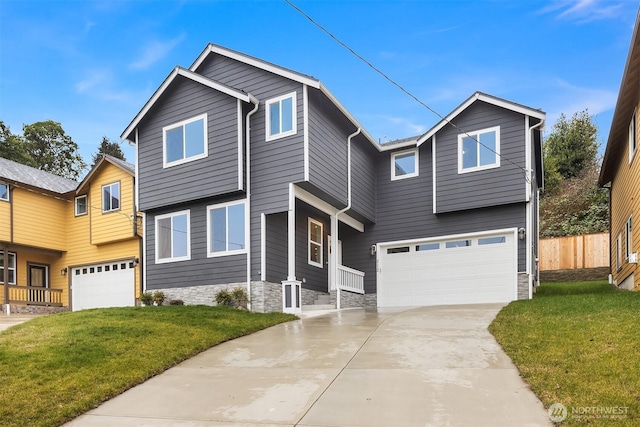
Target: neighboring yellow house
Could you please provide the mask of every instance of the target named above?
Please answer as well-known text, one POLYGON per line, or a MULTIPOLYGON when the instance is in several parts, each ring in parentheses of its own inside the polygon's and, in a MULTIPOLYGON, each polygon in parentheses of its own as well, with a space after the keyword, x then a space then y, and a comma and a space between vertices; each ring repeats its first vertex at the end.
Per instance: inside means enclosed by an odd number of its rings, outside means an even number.
POLYGON ((135 208, 135 170, 133 165, 109 156, 104 156, 80 183, 1 158, 0 165, 0 302, 5 313, 9 302, 11 312, 47 312, 102 307, 134 305, 140 293, 140 246, 142 225, 135 208))
POLYGON ((640 38, 639 32, 640 15, 639 11, 635 25, 614 114, 598 183, 602 186, 609 185, 611 198, 610 245, 611 274, 613 283, 622 289, 640 290, 640 269, 638 265, 638 249, 640 245, 640 235, 638 231, 640 224, 640 155, 638 148, 639 133, 638 112, 640 105, 640 38))

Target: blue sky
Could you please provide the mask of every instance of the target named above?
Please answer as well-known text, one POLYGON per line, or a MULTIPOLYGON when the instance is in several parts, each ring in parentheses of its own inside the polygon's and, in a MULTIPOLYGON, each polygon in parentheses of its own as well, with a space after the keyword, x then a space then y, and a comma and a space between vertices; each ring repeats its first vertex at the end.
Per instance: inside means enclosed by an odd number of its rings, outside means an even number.
MULTIPOLYGON (((421 134, 440 119, 383 79, 290 7, 284 0, 252 1, 57 1, 1 0, 0 5, 0 117, 15 133, 22 134, 22 124, 51 119, 58 122, 80 147, 80 153, 89 164, 103 136, 119 142, 122 131, 176 65, 189 67, 209 41, 318 78, 374 137, 389 140, 421 134)), ((594 116, 603 144, 607 137, 639 3, 635 1, 595 0, 543 1, 294 1, 300 8, 442 115, 446 114, 478 90, 548 112, 547 133, 561 112, 568 116, 587 107, 594 116)), ((129 161, 134 161, 134 149, 123 142, 122 147, 129 161)))

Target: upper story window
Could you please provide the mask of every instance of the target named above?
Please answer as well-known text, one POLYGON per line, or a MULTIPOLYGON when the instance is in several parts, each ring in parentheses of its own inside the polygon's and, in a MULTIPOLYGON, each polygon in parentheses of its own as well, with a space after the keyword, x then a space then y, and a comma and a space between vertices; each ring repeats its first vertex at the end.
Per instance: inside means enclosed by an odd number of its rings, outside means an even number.
MULTIPOLYGON (((16 285, 16 254, 9 252, 8 255, 8 280, 9 284, 16 285)), ((0 283, 4 283, 4 256, 0 251, 0 283)))
POLYGON ((418 149, 412 149, 391 154, 391 179, 395 180, 418 176, 418 149))
POLYGON ((118 182, 113 183, 102 186, 102 212, 108 212, 115 211, 120 209, 120 183, 118 182))
POLYGON ((190 210, 181 211, 157 216, 155 219, 155 237, 156 263, 162 263, 186 260, 190 260, 190 210))
POLYGON ((245 201, 215 205, 207 207, 208 251, 209 257, 229 255, 246 252, 245 211, 245 201))
POLYGON ((9 201, 9 188, 8 184, 2 183, 0 183, 0 200, 7 201, 9 201))
POLYGON ((495 168, 500 166, 500 127, 494 127, 478 131, 458 135, 458 173, 464 173, 481 170, 495 168))
POLYGON ((167 167, 206 157, 208 152, 207 145, 207 114, 204 114, 163 128, 164 167, 167 167))
POLYGON ((628 135, 629 143, 629 163, 631 163, 635 155, 637 147, 637 125, 636 127, 637 108, 633 114, 629 126, 629 137, 628 135))
POLYGON ((633 216, 631 215, 630 215, 626 223, 625 228, 625 259, 627 260, 629 259, 629 255, 633 252, 633 247, 632 224, 632 220, 633 216))
POLYGON ((87 197, 86 195, 82 195, 75 198, 75 216, 79 216, 88 214, 87 213, 87 197))
POLYGON ((323 224, 320 222, 313 219, 309 218, 308 223, 308 238, 309 242, 308 247, 308 263, 317 267, 323 268, 323 224))
POLYGON ((269 141, 297 133, 296 104, 296 92, 294 92, 283 96, 266 101, 266 140, 269 141))

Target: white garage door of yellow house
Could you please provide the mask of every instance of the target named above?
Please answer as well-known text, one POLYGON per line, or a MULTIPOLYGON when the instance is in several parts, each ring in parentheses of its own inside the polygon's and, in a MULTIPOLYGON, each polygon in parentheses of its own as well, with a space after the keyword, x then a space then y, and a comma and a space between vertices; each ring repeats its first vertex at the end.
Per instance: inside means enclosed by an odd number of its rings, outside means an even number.
POLYGON ((377 303, 379 307, 398 307, 484 303, 507 302, 517 299, 517 242, 515 230, 501 230, 497 232, 486 232, 474 234, 406 241, 389 244, 379 244, 377 283, 377 303))
POLYGON ((76 311, 84 309, 129 306, 135 305, 135 263, 131 261, 121 261, 71 268, 71 288, 72 310, 76 311))

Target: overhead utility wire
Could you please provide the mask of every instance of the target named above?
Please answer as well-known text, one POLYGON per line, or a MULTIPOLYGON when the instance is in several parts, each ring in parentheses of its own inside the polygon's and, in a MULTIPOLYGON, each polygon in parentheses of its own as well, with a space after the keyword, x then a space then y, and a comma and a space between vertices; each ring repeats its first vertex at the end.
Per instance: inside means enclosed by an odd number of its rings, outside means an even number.
POLYGON ((298 7, 290 0, 283 0, 295 10, 302 15, 317 27, 359 59, 383 77, 388 81, 428 110, 462 133, 501 158, 514 165, 522 171, 527 182, 531 184, 526 169, 482 143, 463 129, 447 119, 420 99, 379 69, 349 46, 334 35, 310 16, 298 7))

